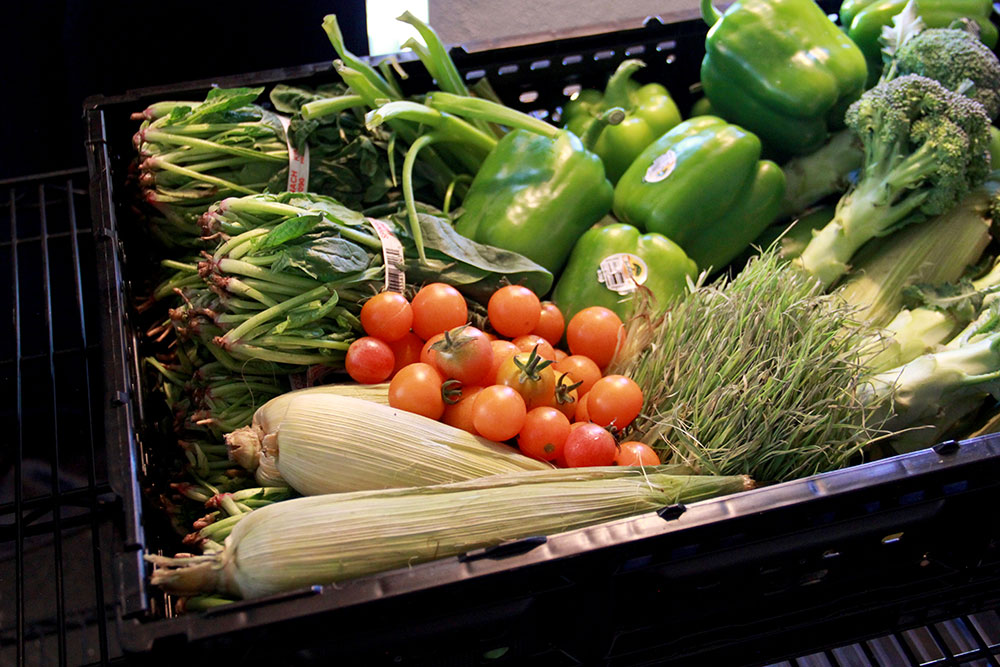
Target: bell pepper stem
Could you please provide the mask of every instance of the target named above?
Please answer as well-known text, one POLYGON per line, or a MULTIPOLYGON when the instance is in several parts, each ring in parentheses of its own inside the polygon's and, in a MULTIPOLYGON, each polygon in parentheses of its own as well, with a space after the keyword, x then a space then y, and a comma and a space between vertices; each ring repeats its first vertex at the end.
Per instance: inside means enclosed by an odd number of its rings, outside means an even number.
POLYGON ((606 86, 603 100, 606 107, 621 107, 630 112, 633 106, 629 93, 629 85, 632 75, 640 69, 646 66, 643 61, 636 59, 627 59, 621 63, 609 79, 606 86))
POLYGON ((580 139, 587 150, 592 150, 604 129, 609 125, 617 125, 624 121, 626 114, 625 110, 620 107, 614 107, 604 112, 601 116, 597 117, 587 128, 580 139))
POLYGON ((469 119, 475 119, 524 130, 550 138, 555 138, 561 130, 546 122, 524 113, 485 99, 465 97, 444 92, 433 92, 426 96, 426 104, 435 109, 469 119))
POLYGON ((712 3, 712 0, 701 0, 701 11, 702 17, 706 24, 711 27, 723 17, 723 13, 716 9, 712 3))

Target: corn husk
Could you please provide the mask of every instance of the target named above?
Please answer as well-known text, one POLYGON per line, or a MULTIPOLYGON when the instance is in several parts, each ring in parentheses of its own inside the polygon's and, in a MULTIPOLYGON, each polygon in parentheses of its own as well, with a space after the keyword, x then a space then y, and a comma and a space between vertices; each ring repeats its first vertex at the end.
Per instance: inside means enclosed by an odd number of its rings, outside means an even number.
POLYGON ((277 397, 257 410, 251 425, 225 436, 232 459, 249 470, 255 470, 259 484, 289 486, 304 495, 443 484, 510 472, 551 469, 551 464, 524 456, 512 447, 485 439, 425 417, 369 401, 329 393, 313 392, 290 397, 277 397))
POLYGON ((903 307, 903 289, 915 283, 941 284, 957 282, 969 266, 977 262, 991 239, 989 222, 987 216, 995 183, 989 182, 968 195, 960 204, 950 211, 921 223, 908 226, 885 238, 872 241, 860 250, 840 292, 849 305, 859 309, 858 315, 876 328, 886 326, 903 307))
POLYGON ((662 474, 657 466, 645 468, 585 469, 513 474, 451 485, 309 497, 282 502, 251 512, 236 525, 221 550, 202 556, 182 558, 146 557, 156 565, 151 581, 169 593, 188 595, 213 592, 239 598, 252 598, 319 584, 326 584, 442 558, 528 536, 553 534, 653 511, 672 503, 694 501, 753 488, 749 477, 685 476, 662 474), (567 481, 539 481, 562 476, 567 481))

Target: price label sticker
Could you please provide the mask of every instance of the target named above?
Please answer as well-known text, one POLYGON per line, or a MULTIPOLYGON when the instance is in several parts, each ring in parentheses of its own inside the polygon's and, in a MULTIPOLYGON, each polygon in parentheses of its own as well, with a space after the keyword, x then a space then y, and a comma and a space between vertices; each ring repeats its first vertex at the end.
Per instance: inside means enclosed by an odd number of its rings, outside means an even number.
POLYGON ((648 168, 642 180, 648 183, 656 183, 664 180, 670 175, 677 165, 677 157, 675 152, 671 149, 657 157, 648 168))
POLYGON ((385 269, 385 290, 394 292, 403 293, 406 286, 404 266, 405 259, 402 244, 393 232, 391 225, 381 220, 370 218, 366 218, 372 226, 382 243, 384 265, 385 269))
POLYGON ((617 253, 604 258, 601 262, 597 271, 597 280, 610 290, 624 296, 635 292, 638 287, 646 282, 648 275, 648 266, 642 258, 629 253, 617 253))
POLYGON ((290 118, 279 115, 286 137, 286 142, 289 158, 289 169, 286 190, 290 192, 300 193, 308 191, 309 167, 309 150, 306 144, 304 152, 299 152, 293 145, 289 130, 290 124, 290 118))

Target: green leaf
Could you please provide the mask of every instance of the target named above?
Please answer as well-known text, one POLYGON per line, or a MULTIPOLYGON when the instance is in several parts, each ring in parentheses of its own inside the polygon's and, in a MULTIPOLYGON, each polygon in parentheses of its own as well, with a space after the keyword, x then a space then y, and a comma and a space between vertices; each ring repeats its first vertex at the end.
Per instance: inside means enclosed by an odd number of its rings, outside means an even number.
POLYGON ((184 118, 181 124, 189 124, 208 115, 237 109, 253 103, 263 91, 264 87, 250 88, 240 87, 242 88, 213 88, 207 95, 205 101, 201 104, 189 115, 184 118))
POLYGON ((880 37, 880 41, 882 45, 883 60, 888 63, 892 60, 900 47, 913 37, 923 31, 926 26, 920 15, 915 0, 909 0, 901 12, 893 17, 891 26, 883 26, 880 37))
POLYGON ((976 290, 968 278, 963 278, 957 283, 948 283, 937 285, 932 285, 920 283, 908 286, 902 290, 904 306, 910 309, 921 307, 950 315, 957 321, 961 323, 968 323, 977 317, 982 307, 984 296, 982 292, 976 290))
POLYGON ((407 249, 408 262, 406 267, 408 282, 417 283, 411 277, 432 275, 437 274, 439 279, 452 284, 465 286, 464 293, 478 299, 487 298, 505 282, 524 285, 532 289, 536 294, 543 295, 549 291, 554 277, 549 271, 520 254, 499 248, 478 243, 457 233, 446 218, 424 213, 417 214, 429 258, 439 260, 428 267, 422 267, 416 258, 415 245, 405 229, 406 219, 404 212, 393 217, 397 232, 407 249))
POLYGON ((327 282, 341 279, 350 274, 362 271, 370 265, 371 257, 363 248, 352 242, 342 238, 321 237, 308 242, 288 248, 284 254, 289 265, 300 270, 308 276, 323 282, 327 282))
POLYGON ((290 218, 277 225, 266 235, 254 242, 254 254, 279 247, 312 231, 324 218, 318 214, 307 214, 301 216, 290 218))
POLYGON ((273 332, 278 335, 293 329, 297 329, 322 319, 334 310, 340 300, 337 292, 333 292, 332 296, 324 303, 317 301, 312 302, 304 307, 294 309, 288 313, 285 320, 274 327, 273 332))

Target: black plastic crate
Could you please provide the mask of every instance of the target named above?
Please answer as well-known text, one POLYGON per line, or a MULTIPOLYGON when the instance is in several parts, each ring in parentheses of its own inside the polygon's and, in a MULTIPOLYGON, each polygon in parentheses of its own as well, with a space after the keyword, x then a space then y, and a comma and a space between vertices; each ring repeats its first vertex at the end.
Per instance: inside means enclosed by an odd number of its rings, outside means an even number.
MULTIPOLYGON (((125 185, 136 123, 128 117, 156 100, 198 98, 212 85, 323 84, 338 79, 327 63, 135 91, 117 97, 89 99, 86 105, 93 219, 100 285, 105 385, 103 404, 112 490, 120 497, 124 516, 115 546, 115 620, 124 650, 141 657, 198 658, 224 655, 244 663, 441 665, 456 664, 623 665, 646 664, 761 664, 901 628, 945 620, 1000 604, 996 515, 990 512, 1000 496, 1000 437, 949 445, 755 491, 644 516, 342 583, 175 617, 171 600, 149 587, 143 553, 177 550, 177 541, 142 492, 157 483, 157 451, 171 446, 150 424, 158 398, 146 396, 139 370, 142 327, 132 299, 149 286, 152 251, 137 228, 125 185)), ((664 81, 683 110, 690 105, 704 47, 705 23, 695 19, 666 24, 653 20, 637 29, 477 53, 451 52, 469 83, 485 75, 505 102, 543 117, 556 118, 568 95, 582 87, 599 87, 624 57, 642 57, 649 65, 638 78, 664 81)), ((413 91, 429 84, 420 67, 405 62, 413 91)))

